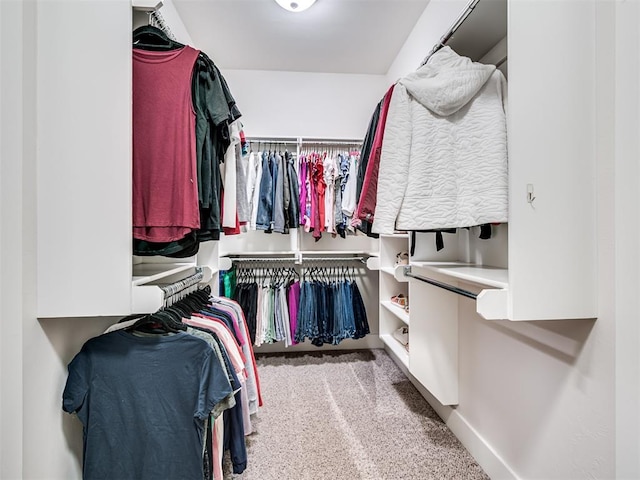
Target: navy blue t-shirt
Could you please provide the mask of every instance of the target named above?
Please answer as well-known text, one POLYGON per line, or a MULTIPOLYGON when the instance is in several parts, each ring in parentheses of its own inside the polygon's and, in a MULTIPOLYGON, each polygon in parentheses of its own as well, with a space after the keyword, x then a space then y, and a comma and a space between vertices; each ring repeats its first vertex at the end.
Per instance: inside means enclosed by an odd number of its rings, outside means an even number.
POLYGON ((214 406, 232 393, 232 389, 216 355, 205 341, 182 332, 169 335, 140 336, 120 330, 93 338, 87 341, 68 367, 69 373, 63 395, 63 408, 67 413, 76 412, 84 427, 83 479, 135 479, 173 479, 203 480, 202 460, 205 422, 214 406))

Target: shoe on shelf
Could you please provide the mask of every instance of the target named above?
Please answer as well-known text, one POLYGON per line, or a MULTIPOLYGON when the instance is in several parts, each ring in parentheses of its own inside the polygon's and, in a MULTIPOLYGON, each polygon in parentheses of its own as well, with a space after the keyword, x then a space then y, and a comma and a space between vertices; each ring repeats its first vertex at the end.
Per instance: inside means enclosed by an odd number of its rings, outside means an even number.
POLYGON ((404 346, 407 347, 409 342, 408 335, 408 327, 406 326, 402 326, 393 332, 393 337, 404 346))
POLYGON ((409 263, 409 256, 408 252, 401 252, 396 255, 396 256, 395 266, 406 265, 410 264, 409 263))
POLYGON ((391 302, 396 305, 406 310, 407 309, 409 304, 408 297, 401 293, 391 297, 391 302))

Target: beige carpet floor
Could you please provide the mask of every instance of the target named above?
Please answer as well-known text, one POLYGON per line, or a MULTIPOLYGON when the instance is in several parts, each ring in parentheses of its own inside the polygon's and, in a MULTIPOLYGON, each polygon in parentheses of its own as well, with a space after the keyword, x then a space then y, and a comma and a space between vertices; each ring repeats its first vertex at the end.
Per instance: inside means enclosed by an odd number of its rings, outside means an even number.
POLYGON ((488 479, 488 477, 401 371, 383 350, 364 351, 257 355, 257 361, 264 401, 264 405, 253 419, 254 433, 247 437, 248 467, 242 475, 231 475, 229 463, 225 460, 225 478, 243 480, 315 480, 476 479, 488 479))
POLYGON ((229 461, 225 458, 225 478, 243 480, 316 480, 467 479, 472 480, 489 478, 383 349, 365 351, 282 354, 263 354, 256 357, 264 401, 264 405, 253 419, 254 433, 247 437, 248 467, 242 475, 231 475, 229 461))

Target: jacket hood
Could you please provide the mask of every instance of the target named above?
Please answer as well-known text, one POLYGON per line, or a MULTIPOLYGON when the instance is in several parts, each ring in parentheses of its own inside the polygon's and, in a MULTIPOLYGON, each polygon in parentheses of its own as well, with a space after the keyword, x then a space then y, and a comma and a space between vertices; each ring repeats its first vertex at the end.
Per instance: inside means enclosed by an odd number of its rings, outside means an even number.
POLYGON ((441 116, 448 116, 456 112, 470 101, 482 87, 497 68, 493 65, 486 65, 472 61, 468 58, 459 55, 447 46, 442 48, 432 55, 427 63, 399 81, 416 100, 426 108, 441 116))

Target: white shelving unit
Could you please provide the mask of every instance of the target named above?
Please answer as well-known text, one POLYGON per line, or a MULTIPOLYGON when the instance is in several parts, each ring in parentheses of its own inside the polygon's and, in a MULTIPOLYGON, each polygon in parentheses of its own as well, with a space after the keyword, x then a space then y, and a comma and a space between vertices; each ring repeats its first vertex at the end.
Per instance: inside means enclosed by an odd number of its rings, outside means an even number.
MULTIPOLYGON (((405 326, 409 327, 410 321, 410 315, 401 307, 390 301, 393 296, 401 294, 408 298, 411 307, 407 278, 402 278, 399 273, 404 266, 396 264, 396 254, 409 251, 409 240, 407 234, 398 234, 396 235, 381 235, 380 240, 379 271, 379 304, 380 338, 396 357, 405 367, 409 368, 409 352, 393 335, 394 331, 405 326)), ((409 339, 412 332, 409 331, 409 339)))
POLYGON ((131 32, 137 16, 148 23, 148 13, 157 11, 163 3, 158 0, 98 2, 80 13, 75 2, 43 2, 38 7, 38 14, 56 21, 41 26, 37 42, 39 75, 37 116, 39 128, 37 143, 38 198, 37 239, 37 314, 39 318, 115 316, 156 311, 163 303, 163 295, 158 285, 179 280, 189 275, 198 265, 206 269, 205 278, 213 279, 218 266, 216 241, 201 244, 197 257, 179 260, 151 257, 133 257, 131 244, 132 224, 131 192, 132 188, 132 91, 131 32), (97 75, 91 85, 80 86, 67 82, 78 69, 76 58, 85 58, 85 64, 97 75), (101 54, 91 58, 86 57, 86 47, 76 41, 96 33, 92 46, 101 54), (99 112, 89 129, 84 117, 88 98, 99 112), (75 121, 59 122, 61 108, 75 121), (104 94, 94 99, 95 87, 104 94), (93 152, 87 161, 87 151, 93 152))
POLYGON ((184 264, 180 265, 170 264, 165 265, 161 264, 142 264, 134 267, 133 293, 132 298, 131 313, 146 313, 155 311, 162 307, 164 303, 164 293, 161 286, 173 283, 191 275, 195 273, 197 268, 202 270, 203 276, 201 283, 209 283, 218 270, 206 266, 202 267, 197 267, 193 264, 184 264), (135 276, 135 273, 147 274, 143 276, 135 276))
MULTIPOLYGON (((441 251, 434 250, 434 233, 418 234, 414 247, 417 254, 411 258, 408 291, 410 302, 410 346, 408 358, 409 372, 443 405, 458 404, 458 328, 460 304, 474 302, 479 321, 490 320, 528 321, 596 318, 597 296, 596 214, 594 200, 596 113, 593 93, 595 78, 595 56, 593 44, 584 41, 595 36, 594 11, 590 2, 576 3, 569 10, 560 2, 523 2, 505 1, 480 2, 451 39, 451 46, 460 54, 481 62, 483 55, 497 59, 509 56, 508 81, 509 223, 493 227, 492 239, 478 240, 477 231, 459 229, 456 235, 445 235, 445 248, 441 251), (539 35, 536 26, 544 19, 553 19, 549 27, 561 33, 559 37, 549 38, 539 35), (564 79, 561 86, 538 68, 541 64, 564 79), (550 113, 541 118, 540 111, 550 113)), ((392 271, 384 259, 384 248, 396 248, 389 238, 381 237, 381 301, 399 284, 389 281, 392 271)), ((401 321, 385 306, 381 306, 381 335, 389 335, 394 322, 401 321)), ((385 342, 394 353, 397 349, 388 337, 385 342)), ((406 356, 399 359, 405 366, 406 356)))

